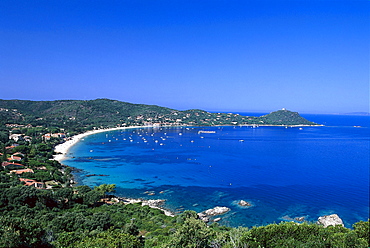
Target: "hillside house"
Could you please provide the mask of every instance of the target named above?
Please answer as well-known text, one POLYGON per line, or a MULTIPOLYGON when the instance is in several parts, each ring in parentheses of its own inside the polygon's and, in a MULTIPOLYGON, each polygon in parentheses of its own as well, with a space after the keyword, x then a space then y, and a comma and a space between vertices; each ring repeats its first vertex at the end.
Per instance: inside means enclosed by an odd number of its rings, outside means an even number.
POLYGON ((17 142, 19 141, 23 141, 24 139, 22 134, 11 134, 9 137, 9 139, 11 139, 17 142))
POLYGON ((12 156, 7 159, 9 161, 21 161, 22 159, 22 157, 11 155, 12 156))
POLYGON ((33 186, 37 188, 44 188, 44 183, 40 182, 38 182, 35 180, 23 178, 19 178, 20 181, 26 183, 23 185, 28 186, 33 186))
POLYGON ((32 173, 33 173, 35 172, 31 169, 27 168, 27 169, 11 170, 10 173, 13 174, 20 175, 27 172, 32 173))
POLYGON ((8 167, 15 168, 24 168, 24 165, 18 163, 10 162, 2 162, 3 169, 4 168, 10 168, 8 167))

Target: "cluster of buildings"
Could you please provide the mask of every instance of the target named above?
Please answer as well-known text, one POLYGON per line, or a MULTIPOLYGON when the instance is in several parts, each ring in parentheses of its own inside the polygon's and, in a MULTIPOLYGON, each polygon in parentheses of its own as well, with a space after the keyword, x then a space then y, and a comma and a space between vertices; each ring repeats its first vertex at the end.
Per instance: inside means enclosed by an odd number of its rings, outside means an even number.
MULTIPOLYGON (((18 153, 11 154, 7 159, 7 161, 3 161, 1 165, 4 169, 8 169, 10 170, 9 174, 13 174, 19 177, 19 181, 24 182, 26 186, 32 186, 38 188, 45 188, 45 186, 43 182, 39 182, 35 180, 32 179, 22 178, 23 173, 33 173, 35 172, 31 169, 18 162, 20 162, 23 160, 24 154, 17 152, 18 153)), ((46 167, 40 167, 36 169, 45 169, 46 171, 46 167)), ((3 156, 2 152, 1 154, 0 152, 0 156, 3 156)))
POLYGON ((65 133, 47 133, 42 136, 43 140, 47 141, 51 139, 52 138, 54 138, 65 139, 66 137, 65 133))

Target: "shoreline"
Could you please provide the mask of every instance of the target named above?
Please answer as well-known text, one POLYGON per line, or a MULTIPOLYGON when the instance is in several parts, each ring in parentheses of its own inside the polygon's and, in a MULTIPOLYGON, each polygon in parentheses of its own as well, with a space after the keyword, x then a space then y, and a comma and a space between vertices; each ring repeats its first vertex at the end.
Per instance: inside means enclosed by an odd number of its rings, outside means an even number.
POLYGON ((61 163, 62 163, 63 160, 67 159, 67 154, 70 148, 74 146, 76 144, 82 139, 87 136, 99 133, 106 132, 135 128, 139 128, 152 127, 150 126, 132 126, 128 127, 121 127, 104 129, 100 129, 87 131, 83 133, 75 135, 71 137, 66 141, 63 143, 59 144, 54 147, 54 151, 57 155, 53 155, 53 159, 61 163))
MULTIPOLYGON (((67 154, 70 148, 76 144, 82 139, 87 136, 99 133, 106 132, 121 130, 138 128, 153 127, 151 126, 132 126, 128 127, 121 127, 104 129, 92 130, 79 134, 73 136, 68 140, 54 147, 54 153, 58 153, 52 158, 60 163, 67 158, 67 154)), ((160 206, 163 205, 166 200, 148 200, 140 198, 130 198, 118 196, 112 196, 119 202, 125 204, 130 204, 141 203, 142 206, 150 206, 148 207, 161 210, 167 216, 175 217, 175 214, 169 210, 160 206)), ((73 182, 75 180, 72 178, 73 182)))
MULTIPOLYGON (((104 129, 100 129, 87 131, 83 133, 75 135, 69 138, 69 140, 68 140, 63 143, 59 144, 54 147, 54 151, 57 155, 53 155, 53 159, 61 163, 61 162, 67 158, 66 156, 70 148, 74 146, 77 143, 83 138, 88 136, 91 135, 104 132, 108 132, 112 131, 130 129, 137 128, 156 127, 154 126, 130 126, 126 127, 120 127, 104 129)), ((273 126, 280 127, 304 127, 325 126, 323 125, 278 125, 258 124, 249 124, 245 125, 235 125, 235 126, 268 127, 275 127, 273 126)), ((215 127, 220 125, 216 125, 214 126, 198 126, 201 127, 215 127)), ((184 125, 179 125, 183 127, 189 127, 184 125)), ((167 126, 158 126, 161 127, 169 127, 167 126)), ((228 125, 221 125, 224 126, 230 126, 228 125)))
MULTIPOLYGON (((63 143, 59 144, 54 147, 54 151, 56 154, 52 158, 62 164, 62 161, 68 159, 67 154, 69 150, 83 138, 94 134, 113 131, 131 129, 141 128, 156 127, 151 125, 149 126, 135 126, 121 127, 102 129, 92 130, 79 134, 73 136, 63 143)), ((124 204, 128 204, 141 203, 142 207, 146 205, 152 208, 158 209, 162 211, 165 215, 173 217, 177 215, 176 214, 162 206, 166 200, 164 199, 154 200, 150 200, 139 198, 130 198, 122 196, 115 196, 113 197, 124 204)), ((273 126, 278 127, 290 127, 292 128, 297 127, 320 126, 325 126, 323 125, 263 125, 250 124, 246 125, 234 125, 237 126, 260 127, 269 127, 273 126)), ((195 126, 204 128, 211 127, 216 127, 220 125, 216 125, 214 126, 195 126)), ((191 126, 179 125, 182 127, 189 127, 191 126)), ((174 127, 172 126, 158 126, 161 127, 174 127)), ((221 125, 224 126, 230 126, 228 125, 221 125)), ((73 178, 71 179, 75 182, 73 178)))

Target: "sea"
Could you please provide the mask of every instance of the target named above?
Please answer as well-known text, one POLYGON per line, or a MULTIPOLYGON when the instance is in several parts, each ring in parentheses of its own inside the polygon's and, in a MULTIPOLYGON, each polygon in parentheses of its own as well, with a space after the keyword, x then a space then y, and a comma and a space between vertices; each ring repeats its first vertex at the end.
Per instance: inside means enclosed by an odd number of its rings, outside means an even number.
MULTIPOLYGON (((102 184, 116 184, 115 195, 124 197, 150 199, 166 199, 164 207, 177 214, 187 210, 199 212, 218 206, 229 207, 230 211, 220 217, 219 224, 234 227, 251 227, 286 221, 304 220, 310 222, 316 222, 318 217, 335 213, 342 219, 346 227, 351 228, 353 224, 361 220, 366 221, 369 217, 370 116, 338 115, 301 115, 309 120, 326 126, 299 127, 265 126, 169 127, 155 127, 135 128, 94 134, 86 137, 72 147, 63 163, 82 170, 74 175, 79 185, 87 185, 92 187, 102 184), (240 200, 247 201, 251 206, 239 206, 240 200)), ((260 116, 266 113, 238 113, 249 116, 260 116)))

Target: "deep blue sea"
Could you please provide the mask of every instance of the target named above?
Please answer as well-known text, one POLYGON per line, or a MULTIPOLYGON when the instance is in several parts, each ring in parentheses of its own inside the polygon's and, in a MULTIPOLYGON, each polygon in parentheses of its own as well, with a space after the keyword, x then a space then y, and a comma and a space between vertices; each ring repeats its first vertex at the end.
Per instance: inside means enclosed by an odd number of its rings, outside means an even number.
MULTIPOLYGON (((116 195, 138 198, 155 199, 166 199, 166 207, 176 213, 191 209, 198 212, 217 206, 227 206, 232 210, 224 215, 219 223, 223 225, 252 227, 302 217, 309 221, 315 222, 319 216, 336 213, 341 217, 347 227, 360 220, 368 220, 369 214, 370 116, 332 115, 301 115, 309 120, 326 125, 322 127, 287 128, 283 127, 184 127, 131 129, 101 133, 86 137, 70 149, 67 160, 62 163, 84 170, 76 175, 80 184, 94 186, 104 183, 117 184, 116 195), (251 207, 240 207, 237 203, 240 199, 252 203, 251 207), (102 174, 107 176, 94 176, 86 177, 87 174, 102 174), (215 131, 209 134, 198 131, 215 131)), ((247 114, 258 116, 263 114, 247 114)))

